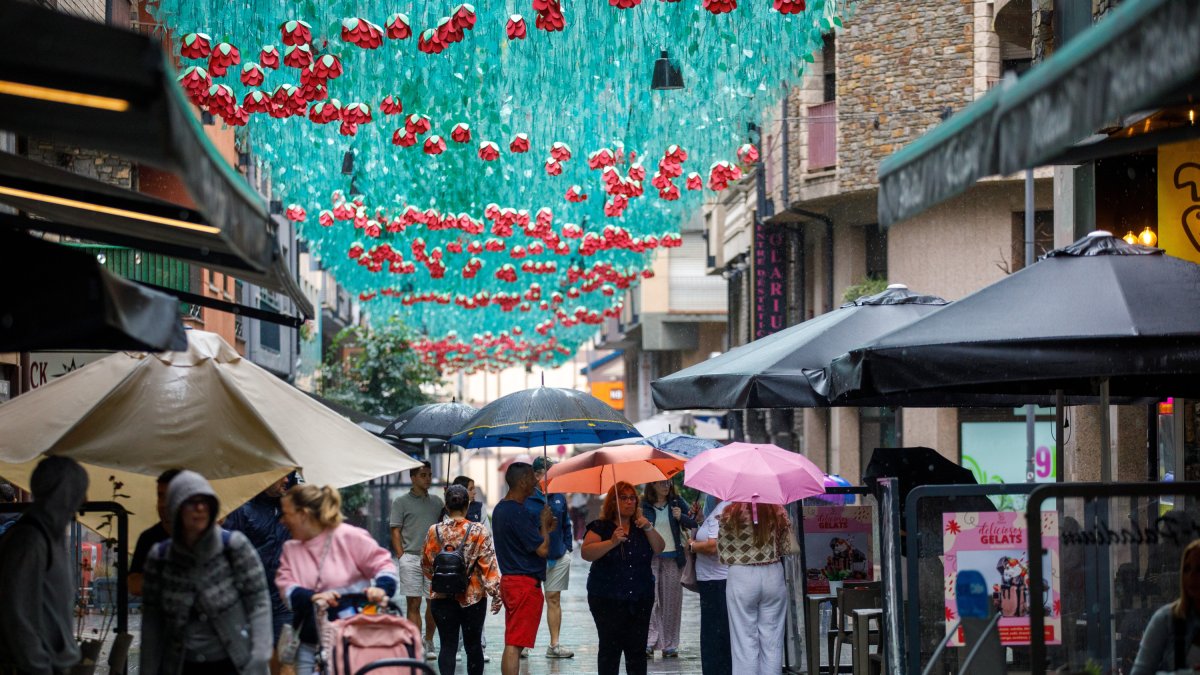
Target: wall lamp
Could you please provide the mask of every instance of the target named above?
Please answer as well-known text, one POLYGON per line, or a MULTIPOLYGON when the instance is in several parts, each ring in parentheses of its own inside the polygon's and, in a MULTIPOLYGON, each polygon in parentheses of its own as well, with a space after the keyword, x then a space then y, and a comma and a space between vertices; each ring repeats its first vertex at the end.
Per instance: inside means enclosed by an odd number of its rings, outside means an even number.
POLYGON ((0 186, 0 195, 6 195, 14 198, 34 201, 88 211, 113 216, 133 219, 141 221, 212 234, 219 234, 221 229, 213 226, 158 216, 145 213, 112 207, 60 197, 2 186, 0 186))
POLYGON ((86 107, 115 112, 126 112, 130 107, 130 103, 126 100, 22 83, 0 80, 0 95, 34 99, 56 103, 86 107))

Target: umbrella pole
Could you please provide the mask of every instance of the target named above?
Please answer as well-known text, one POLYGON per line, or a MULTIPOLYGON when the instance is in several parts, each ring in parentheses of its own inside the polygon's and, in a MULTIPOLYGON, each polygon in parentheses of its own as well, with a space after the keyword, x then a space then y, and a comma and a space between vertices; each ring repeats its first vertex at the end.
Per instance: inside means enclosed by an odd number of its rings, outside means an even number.
POLYGON ((1057 482, 1065 482, 1064 462, 1065 448, 1065 439, 1064 435, 1065 421, 1065 414, 1064 405, 1065 397, 1062 388, 1055 391, 1055 442, 1056 446, 1055 451, 1055 472, 1057 482))
POLYGON ((1112 463, 1110 417, 1110 382, 1108 378, 1104 378, 1100 384, 1100 439, 1101 461, 1101 482, 1108 483, 1112 481, 1112 463))

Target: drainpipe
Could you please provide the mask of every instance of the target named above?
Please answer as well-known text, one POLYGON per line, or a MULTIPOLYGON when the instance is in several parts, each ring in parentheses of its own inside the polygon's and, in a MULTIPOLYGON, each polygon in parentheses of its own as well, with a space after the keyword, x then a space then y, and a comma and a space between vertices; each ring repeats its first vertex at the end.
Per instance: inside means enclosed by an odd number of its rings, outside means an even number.
POLYGON ((833 241, 834 227, 833 221, 829 216, 795 206, 790 206, 787 211, 793 214, 825 223, 825 243, 826 291, 826 306, 825 311, 830 311, 835 308, 834 299, 833 241))
POLYGON ((782 110, 781 117, 781 126, 783 157, 782 168, 782 202, 785 206, 790 204, 789 184, 790 166, 790 137, 788 113, 788 96, 790 92, 785 91, 785 94, 781 103, 782 110))

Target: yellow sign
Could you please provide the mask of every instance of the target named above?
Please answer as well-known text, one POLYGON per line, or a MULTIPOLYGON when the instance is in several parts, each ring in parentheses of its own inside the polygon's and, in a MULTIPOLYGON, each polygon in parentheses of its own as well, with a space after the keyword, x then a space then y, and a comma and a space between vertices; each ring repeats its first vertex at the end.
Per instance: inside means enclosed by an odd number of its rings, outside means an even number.
POLYGON ((616 410, 624 410, 624 382, 620 381, 609 381, 605 382, 593 382, 591 385, 591 394, 616 410))
POLYGON ((1164 249, 1168 254, 1194 262, 1200 263, 1200 140, 1160 146, 1158 150, 1158 246, 1164 249))

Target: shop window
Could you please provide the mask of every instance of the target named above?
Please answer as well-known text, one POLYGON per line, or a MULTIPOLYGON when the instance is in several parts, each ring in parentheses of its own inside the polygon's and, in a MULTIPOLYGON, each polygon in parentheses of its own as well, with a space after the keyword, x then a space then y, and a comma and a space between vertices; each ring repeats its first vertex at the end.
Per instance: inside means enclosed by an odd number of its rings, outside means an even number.
POLYGON ((875 224, 865 226, 866 274, 867 278, 882 279, 887 279, 888 275, 887 256, 887 230, 875 224))
MULTIPOLYGON (((280 324, 259 320, 259 341, 261 346, 267 350, 278 353, 281 348, 280 324)), ((272 312, 278 312, 278 307, 272 302, 265 298, 260 298, 260 308, 272 312)))
POLYGON ((824 37, 822 49, 823 69, 823 80, 824 102, 836 101, 837 82, 836 71, 836 40, 833 34, 829 34, 824 37))

